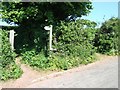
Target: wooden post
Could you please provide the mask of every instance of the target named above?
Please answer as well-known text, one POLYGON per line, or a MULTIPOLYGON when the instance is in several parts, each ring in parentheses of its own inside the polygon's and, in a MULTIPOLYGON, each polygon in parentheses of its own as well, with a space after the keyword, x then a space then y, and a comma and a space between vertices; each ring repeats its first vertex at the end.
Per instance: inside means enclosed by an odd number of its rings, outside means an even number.
POLYGON ((10 30, 9 39, 11 46, 12 50, 14 50, 14 32, 15 34, 14 30, 10 30))

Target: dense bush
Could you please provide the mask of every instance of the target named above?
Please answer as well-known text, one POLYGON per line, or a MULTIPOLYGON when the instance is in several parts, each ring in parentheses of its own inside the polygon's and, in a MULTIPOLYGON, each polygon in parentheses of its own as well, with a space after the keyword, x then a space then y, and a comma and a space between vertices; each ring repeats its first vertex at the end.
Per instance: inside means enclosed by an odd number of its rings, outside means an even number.
POLYGON ((19 66, 14 63, 10 63, 7 67, 2 69, 2 77, 0 77, 1 80, 16 79, 19 78, 23 72, 19 66))
POLYGON ((118 18, 113 18, 109 19, 109 20, 104 22, 96 34, 95 43, 96 48, 97 46, 97 50, 99 53, 111 55, 117 55, 118 53, 118 34, 119 36, 118 31, 119 33, 118 29, 119 31, 118 26, 118 18))
POLYGON ((95 49, 93 45, 94 43, 93 41, 95 37, 96 28, 95 30, 96 23, 88 21, 89 20, 79 20, 75 22, 61 22, 58 27, 57 25, 54 29, 53 34, 54 35, 53 38, 58 40, 53 40, 54 46, 52 46, 58 50, 54 52, 53 51, 49 52, 49 56, 46 57, 43 51, 42 51, 39 53, 37 53, 35 49, 31 50, 32 51, 27 51, 23 53, 22 54, 23 59, 22 61, 30 65, 30 66, 37 67, 41 69, 45 69, 54 70, 62 69, 64 70, 77 66, 81 64, 86 64, 90 63, 94 61, 95 57, 94 58, 95 49))
POLYGON ((9 79, 10 78, 16 78, 20 77, 20 76, 22 72, 20 68, 15 64, 15 54, 11 49, 11 48, 8 38, 8 32, 4 30, 0 29, 0 37, 1 35, 0 41, 1 39, 0 46, 1 46, 0 49, 0 79, 5 80, 9 79))
POLYGON ((62 53, 66 55, 70 55, 80 57, 82 59, 86 60, 90 58, 95 52, 95 49, 93 45, 94 43, 93 41, 95 37, 96 28, 95 30, 96 23, 94 22, 92 22, 88 20, 78 20, 75 22, 61 22, 59 26, 56 26, 55 31, 56 29, 55 33, 56 33, 54 38, 56 38, 57 39, 55 43, 54 43, 56 47, 55 48, 59 51, 57 52, 62 53))

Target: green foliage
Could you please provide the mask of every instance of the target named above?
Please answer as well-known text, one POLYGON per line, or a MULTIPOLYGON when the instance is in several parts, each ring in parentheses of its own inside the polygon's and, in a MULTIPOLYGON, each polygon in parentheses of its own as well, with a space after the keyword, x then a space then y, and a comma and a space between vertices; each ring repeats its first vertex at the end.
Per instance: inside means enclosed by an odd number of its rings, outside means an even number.
POLYGON ((48 42, 48 32, 44 30, 44 26, 52 24, 55 25, 61 20, 65 20, 68 16, 72 15, 74 17, 76 16, 80 17, 89 13, 92 8, 92 3, 90 2, 60 2, 62 3, 56 2, 18 2, 2 2, 1 9, 2 7, 1 15, 2 13, 2 20, 3 20, 9 23, 12 22, 14 22, 19 25, 18 28, 15 29, 17 35, 15 39, 15 45, 16 51, 19 55, 21 52, 28 51, 29 51, 33 49, 36 49, 37 52, 41 52, 41 50, 44 50, 45 55, 47 56, 47 53, 48 47, 46 42, 48 42), (22 40, 21 38, 22 36, 22 40))
POLYGON ((14 62, 15 58, 15 54, 11 49, 11 47, 8 39, 8 35, 7 31, 0 29, 1 39, 1 56, 0 57, 1 67, 3 67, 3 68, 10 64, 12 62, 14 62))
POLYGON ((17 78, 21 76, 22 72, 19 67, 15 64, 15 58, 16 54, 11 50, 11 48, 8 38, 8 32, 4 30, 0 29, 0 34, 1 38, 0 41, 1 39, 0 46, 1 46, 0 49, 0 55, 1 53, 0 58, 0 79, 2 80, 6 80, 10 78, 17 78))
POLYGON ((27 58, 30 56, 30 52, 31 52, 30 50, 28 55, 28 53, 26 54, 27 53, 22 54, 23 56, 21 57, 23 57, 22 61, 25 63, 29 64, 30 66, 39 68, 43 70, 66 70, 72 67, 78 66, 80 63, 78 63, 78 59, 80 58, 76 59, 75 58, 71 56, 72 57, 64 56, 60 56, 60 54, 53 53, 48 57, 44 57, 46 56, 42 53, 38 54, 34 56, 29 59, 27 58))
MULTIPOLYGON (((66 70, 70 68, 72 65, 71 66, 69 61, 70 59, 71 58, 67 59, 66 57, 62 57, 57 54, 52 54, 51 57, 50 56, 48 60, 49 60, 48 66, 50 67, 47 69, 53 70, 57 70, 55 69, 62 70, 60 69, 65 70, 66 70)), ((76 63, 77 63, 77 62, 76 61, 76 63)))
POLYGON ((95 44, 96 48, 97 46, 97 51, 104 54, 113 55, 117 55, 118 53, 118 38, 119 34, 117 33, 119 32, 118 29, 119 31, 118 26, 118 18, 113 18, 109 19, 109 20, 104 22, 101 27, 98 31, 96 35, 95 44))
POLYGON ((60 2, 62 3, 56 2, 17 2, 19 3, 11 2, 2 2, 2 6, 1 4, 2 10, 2 18, 6 21, 11 22, 11 21, 19 24, 26 23, 37 22, 41 23, 42 22, 43 24, 46 19, 48 20, 48 23, 52 23, 56 21, 63 20, 69 16, 69 15, 73 15, 73 16, 75 15, 79 17, 81 17, 83 15, 87 15, 90 11, 91 8, 92 10, 92 5, 90 1, 89 3, 89 0, 88 1, 88 2, 60 2))
MULTIPOLYGON (((118 50, 118 19, 116 18, 112 18, 109 20, 103 23, 101 28, 100 29, 96 29, 96 23, 88 20, 80 20, 74 21, 74 17, 79 17, 83 15, 87 15, 90 11, 92 8, 91 2, 60 2, 62 3, 54 2, 45 2, 47 3, 39 2, 21 2, 17 1, 19 2, 2 2, 2 4, 0 4, 2 8, 1 12, 2 14, 2 18, 3 20, 9 22, 7 23, 14 22, 19 25, 19 26, 15 28, 17 35, 15 38, 15 44, 16 52, 22 55, 22 61, 25 63, 30 65, 30 66, 39 68, 45 70, 66 70, 70 68, 78 66, 81 64, 86 64, 94 62, 96 49, 97 49, 97 53, 98 52, 111 55, 116 55, 119 53, 118 50), (53 47, 57 49, 57 51, 48 51, 48 32, 44 30, 44 26, 49 25, 51 24, 54 26, 53 33, 53 47), (69 15, 73 17, 69 20, 67 20, 69 15)), ((20 77, 22 73, 21 69, 15 63, 15 54, 11 49, 10 44, 8 38, 8 33, 4 30, 0 30, 0 39, 3 41, 0 41, 0 52, 1 50, 0 57, 0 79, 3 80, 9 80, 7 79, 12 78, 14 79, 20 77)), ((9 29, 11 28, 6 28, 9 29)))
POLYGON ((35 66, 33 67, 37 66, 39 68, 45 69, 47 65, 47 59, 43 53, 41 53, 32 58, 31 63, 30 61, 30 66, 35 66))
POLYGON ((35 68, 38 68, 44 70, 65 70, 69 69, 73 67, 79 66, 81 64, 86 64, 94 62, 95 58, 95 55, 93 55, 87 59, 84 60, 79 57, 70 56, 66 56, 62 55, 59 53, 51 53, 49 57, 44 57, 46 56, 42 53, 35 55, 33 57, 30 56, 31 51, 28 51, 27 54, 23 53, 22 56, 23 57, 22 62, 27 64, 35 68), (28 59, 28 57, 31 57, 31 58, 28 59))
POLYGON ((53 34, 54 35, 53 38, 58 40, 55 41, 54 39, 54 48, 58 49, 57 50, 56 52, 49 52, 48 56, 46 57, 42 50, 42 52, 41 53, 37 53, 35 50, 29 51, 24 52, 26 53, 22 53, 23 61, 31 66, 36 67, 41 69, 58 70, 66 70, 73 67, 78 66, 81 64, 86 64, 91 63, 93 62, 95 58, 94 53, 95 53, 95 49, 93 45, 94 44, 93 41, 95 37, 96 28, 95 30, 96 23, 92 22, 91 22, 88 20, 79 20, 75 22, 61 22, 58 27, 57 25, 54 29, 53 34))
POLYGON ((16 53, 20 54, 21 53, 25 53, 23 52, 29 51, 34 49, 37 53, 42 52, 40 51, 44 50, 44 53, 47 57, 47 44, 49 37, 47 33, 47 31, 46 31, 40 27, 39 28, 37 27, 30 27, 28 28, 24 27, 26 28, 22 27, 23 28, 20 27, 16 29, 15 30, 17 34, 16 38, 15 39, 15 43, 16 53), (22 36, 22 40, 21 38, 22 36))
POLYGON ((33 56, 34 57, 36 55, 35 51, 27 51, 24 53, 22 53, 22 57, 23 55, 22 59, 23 59, 25 63, 30 63, 33 56))
MULTIPOLYGON (((51 24, 56 25, 61 21, 59 20, 66 21, 70 21, 66 18, 71 15, 71 16, 74 17, 69 19, 73 19, 75 17, 80 17, 89 13, 92 8, 92 3, 88 1, 88 2, 61 2, 62 3, 54 2, 45 2, 47 3, 39 2, 15 2, 17 3, 11 2, 2 2, 2 18, 3 20, 9 22, 7 23, 14 22, 19 25, 15 30, 17 35, 15 39, 15 44, 16 52, 20 54, 21 53, 22 53, 23 61, 31 66, 36 67, 43 69, 49 69, 53 70, 57 68, 58 69, 63 69, 65 70, 74 66, 78 66, 81 62, 85 63, 89 61, 83 62, 82 59, 86 59, 85 57, 90 60, 90 56, 94 54, 94 48, 92 44, 92 40, 94 37, 92 33, 93 32, 94 34, 94 30, 92 30, 91 27, 94 27, 95 23, 91 25, 91 22, 87 21, 82 20, 82 23, 80 20, 78 23, 73 22, 65 23, 67 25, 68 23, 68 26, 62 25, 60 25, 61 27, 57 27, 56 31, 54 31, 55 36, 56 35, 61 32, 61 28, 62 26, 64 31, 62 35, 57 36, 57 38, 60 37, 57 42, 58 43, 56 48, 59 50, 54 54, 48 53, 48 32, 44 30, 43 26, 49 25, 51 24), (90 27, 91 28, 86 28, 82 35, 86 35, 85 38, 79 39, 83 36, 79 33, 82 32, 82 26, 87 22, 87 26, 90 27), (91 39, 89 40, 85 42, 86 39, 91 39), (88 34, 88 31, 90 31, 90 34, 88 34), (69 27, 69 26, 72 26, 73 27, 69 27), (73 32, 72 33, 72 34, 69 33, 73 32), (63 53, 60 52, 63 51, 63 53)), ((61 24, 64 23, 63 21, 61 24)))
POLYGON ((86 59, 95 53, 95 49, 93 45, 94 44, 93 39, 94 41, 96 29, 95 28, 96 24, 95 22, 91 22, 88 20, 78 20, 75 22, 61 22, 59 26, 56 26, 55 30, 57 31, 53 31, 56 33, 54 37, 54 38, 58 39, 56 41, 56 43, 54 43, 56 47, 55 48, 59 51, 57 52, 62 53, 66 55, 70 55, 80 57, 80 58, 85 60, 86 59))
POLYGON ((2 72, 2 77, 0 77, 1 80, 16 79, 19 78, 23 72, 20 68, 20 67, 15 64, 15 63, 11 63, 5 68, 3 68, 1 74, 2 72))
POLYGON ((42 69, 46 68, 47 63, 47 59, 43 53, 41 53, 37 54, 34 50, 30 51, 26 51, 25 53, 22 53, 22 58, 23 60, 22 61, 27 64, 28 64, 33 67, 37 67, 42 69))

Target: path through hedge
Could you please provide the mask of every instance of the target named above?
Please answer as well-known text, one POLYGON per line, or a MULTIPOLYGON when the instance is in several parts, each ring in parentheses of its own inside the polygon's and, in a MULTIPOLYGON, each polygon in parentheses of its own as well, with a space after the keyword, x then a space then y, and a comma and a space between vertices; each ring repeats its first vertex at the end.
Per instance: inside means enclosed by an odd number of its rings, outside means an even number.
POLYGON ((3 86, 4 87, 10 88, 8 87, 12 88, 10 87, 15 88, 22 88, 23 86, 23 88, 27 85, 31 84, 34 79, 42 77, 51 73, 52 73, 52 71, 50 72, 46 71, 48 72, 44 71, 37 71, 28 66, 24 64, 21 64, 20 62, 20 58, 17 58, 16 61, 17 64, 20 65, 20 66, 23 71, 23 73, 21 77, 16 80, 11 80, 7 81, 4 83, 5 82, 0 82, 0 90, 3 86))

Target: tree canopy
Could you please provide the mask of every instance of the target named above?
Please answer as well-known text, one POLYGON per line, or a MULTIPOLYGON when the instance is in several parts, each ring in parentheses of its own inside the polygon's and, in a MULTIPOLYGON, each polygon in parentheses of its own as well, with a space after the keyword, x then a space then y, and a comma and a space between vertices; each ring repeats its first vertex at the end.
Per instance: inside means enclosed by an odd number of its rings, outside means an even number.
POLYGON ((66 20, 64 19, 71 15, 73 16, 80 17, 83 15, 87 15, 90 11, 92 9, 92 5, 91 2, 17 2, 19 3, 11 2, 2 2, 2 16, 3 20, 7 21, 8 23, 11 22, 15 22, 17 24, 23 24, 27 23, 30 24, 31 22, 34 23, 38 22, 41 23, 45 23, 45 20, 47 20, 47 23, 51 23, 61 20, 66 20))

